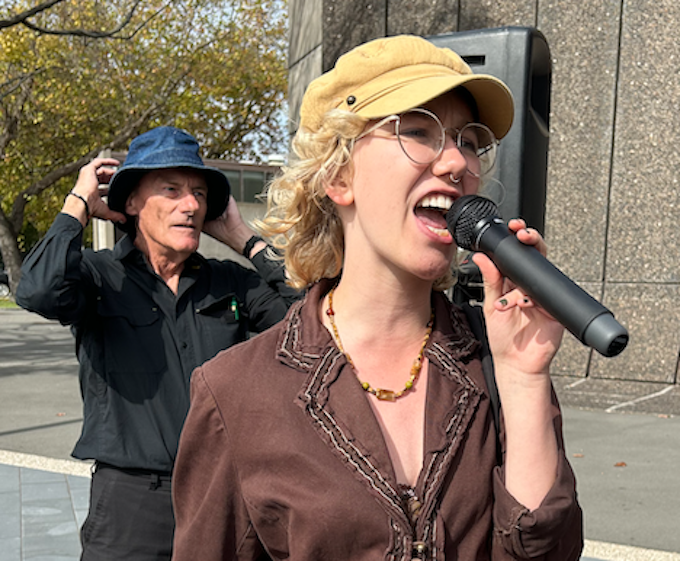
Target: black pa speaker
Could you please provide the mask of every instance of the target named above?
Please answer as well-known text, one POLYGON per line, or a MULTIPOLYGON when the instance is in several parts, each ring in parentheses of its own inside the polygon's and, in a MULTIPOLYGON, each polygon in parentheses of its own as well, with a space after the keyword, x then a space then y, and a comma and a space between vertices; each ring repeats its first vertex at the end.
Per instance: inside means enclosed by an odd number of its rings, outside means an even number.
POLYGON ((460 55, 470 66, 474 72, 488 74, 500 79, 507 84, 513 95, 515 103, 515 116, 512 128, 500 144, 494 177, 501 182, 500 197, 493 182, 489 185, 490 195, 497 203, 503 220, 520 217, 543 234, 546 194, 550 99, 552 69, 549 48, 545 38, 536 28, 522 27, 502 27, 487 29, 466 31, 427 37, 436 46, 449 48, 460 55))

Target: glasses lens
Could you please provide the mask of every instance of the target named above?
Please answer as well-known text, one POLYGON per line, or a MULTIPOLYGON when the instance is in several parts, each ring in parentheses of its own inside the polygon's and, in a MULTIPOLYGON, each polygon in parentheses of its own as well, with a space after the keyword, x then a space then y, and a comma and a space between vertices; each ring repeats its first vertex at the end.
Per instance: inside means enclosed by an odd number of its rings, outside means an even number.
POLYGON ((458 147, 466 159, 468 166, 468 172, 477 177, 483 176, 489 173, 495 164, 498 142, 489 128, 484 125, 477 123, 470 123, 462 128, 458 135, 458 147))
MULTIPOLYGON (((402 149, 409 159, 419 164, 428 164, 434 161, 441 153, 445 143, 446 133, 442 124, 436 115, 425 109, 417 108, 400 115, 387 118, 368 131, 369 132, 388 125, 392 127, 402 149)), ((487 126, 477 123, 469 123, 459 131, 456 139, 458 148, 466 159, 469 173, 476 177, 481 177, 489 173, 495 165, 498 141, 487 126)))
POLYGON ((413 161, 420 164, 426 164, 434 161, 441 151, 444 144, 445 135, 443 127, 436 116, 424 110, 415 109, 400 115, 398 120, 395 124, 395 131, 403 151, 413 161))

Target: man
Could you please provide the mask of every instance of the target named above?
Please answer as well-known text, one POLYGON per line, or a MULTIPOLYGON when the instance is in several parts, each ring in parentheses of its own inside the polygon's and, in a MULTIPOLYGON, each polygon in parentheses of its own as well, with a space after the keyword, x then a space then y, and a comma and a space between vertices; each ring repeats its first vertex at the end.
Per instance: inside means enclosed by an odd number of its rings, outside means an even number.
POLYGON ((73 452, 74 458, 94 460, 89 513, 81 531, 84 560, 165 560, 171 558, 174 524, 170 488, 179 435, 189 407, 189 381, 192 370, 222 350, 247 338, 250 331, 262 331, 280 320, 299 294, 285 284, 285 274, 280 262, 268 259, 265 243, 244 223, 231 196, 227 179, 219 170, 204 166, 196 140, 183 130, 161 126, 133 139, 124 165, 114 174, 115 159, 97 158, 84 167, 50 230, 25 260, 16 299, 23 308, 72 326, 76 339, 84 413, 82 433, 73 452), (117 222, 127 233, 112 250, 81 250, 83 230, 92 216, 117 222), (201 230, 251 259, 258 273, 230 261, 206 260, 197 253, 201 230), (108 193, 108 205, 101 197, 108 193))

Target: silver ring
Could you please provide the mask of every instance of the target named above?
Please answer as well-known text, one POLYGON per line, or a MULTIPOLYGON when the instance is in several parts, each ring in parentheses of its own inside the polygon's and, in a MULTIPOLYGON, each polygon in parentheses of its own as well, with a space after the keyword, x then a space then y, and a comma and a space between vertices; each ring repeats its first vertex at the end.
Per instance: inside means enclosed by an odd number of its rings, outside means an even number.
POLYGON ((450 181, 454 184, 458 184, 460 183, 462 178, 456 178, 453 173, 450 173, 450 181))

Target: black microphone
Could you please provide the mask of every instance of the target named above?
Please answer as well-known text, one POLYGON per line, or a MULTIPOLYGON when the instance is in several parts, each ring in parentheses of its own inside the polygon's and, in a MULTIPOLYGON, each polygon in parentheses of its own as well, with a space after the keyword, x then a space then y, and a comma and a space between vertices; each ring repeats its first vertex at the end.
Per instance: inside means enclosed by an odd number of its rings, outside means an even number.
POLYGON ((483 252, 490 257, 500 272, 523 290, 584 344, 593 348, 606 357, 616 356, 626 347, 629 338, 627 330, 615 320, 612 313, 554 266, 535 247, 522 244, 498 216, 498 209, 491 200, 475 195, 466 195, 457 199, 446 215, 447 226, 458 246, 464 249, 483 252))

